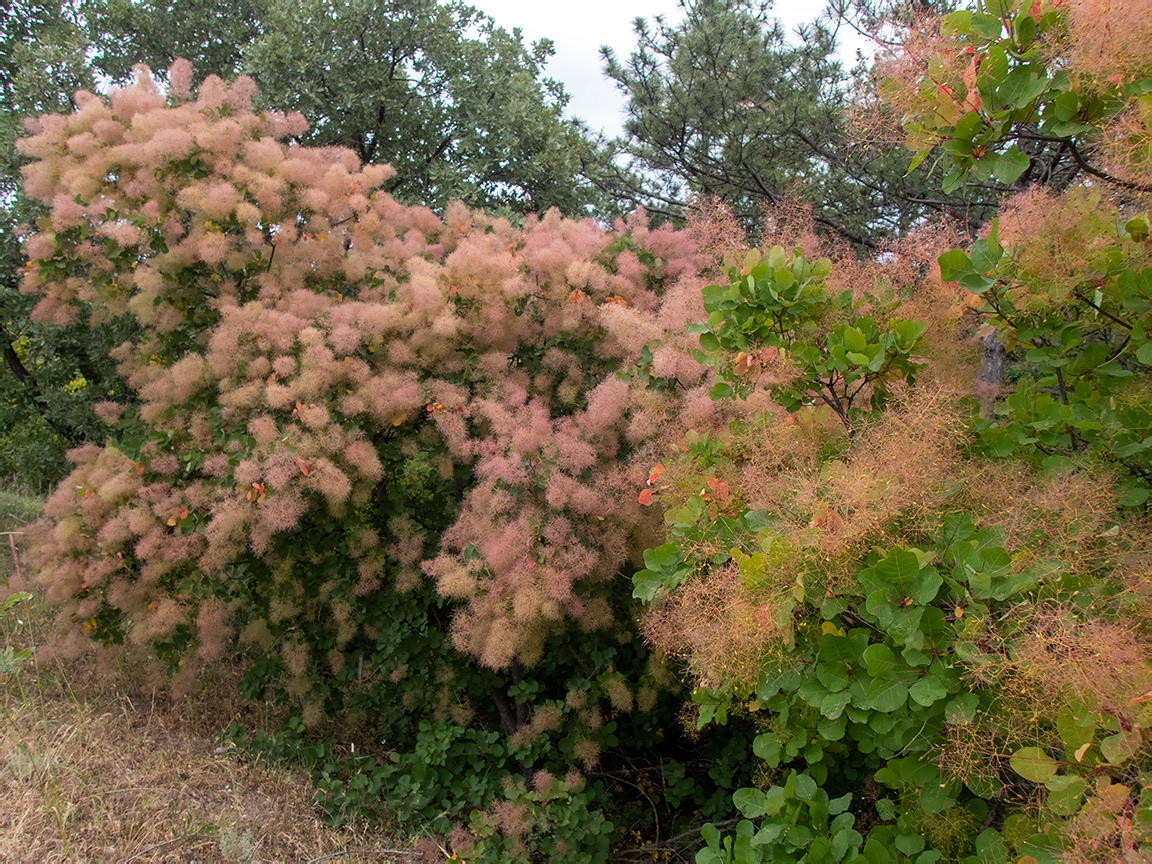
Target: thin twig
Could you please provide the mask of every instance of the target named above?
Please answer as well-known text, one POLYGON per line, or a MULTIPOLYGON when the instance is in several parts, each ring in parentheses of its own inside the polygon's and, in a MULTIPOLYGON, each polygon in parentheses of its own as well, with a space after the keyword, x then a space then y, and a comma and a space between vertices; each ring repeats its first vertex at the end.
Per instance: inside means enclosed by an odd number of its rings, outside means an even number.
POLYGON ((1128 190, 1143 192, 1152 191, 1152 185, 1125 180, 1095 168, 1089 164, 1079 150, 1072 138, 1063 139, 1074 160, 1081 169, 1094 176, 1107 182, 1128 190))
POLYGON ((1100 314, 1127 330, 1132 331, 1132 325, 1114 316, 1103 309, 1094 302, 1090 300, 1079 291, 1075 291, 1073 295, 1095 310, 1100 314))
MULTIPOLYGON (((682 860, 687 860, 682 857, 683 851, 691 849, 701 837, 701 826, 696 826, 666 840, 627 850, 622 850, 616 854, 616 860, 651 860, 656 852, 667 852, 675 855, 682 860)), ((736 825, 739 820, 734 818, 712 823, 718 830, 724 831, 736 825)))
POLYGON ((22 532, 4 532, 8 537, 14 563, 15 573, 18 582, 22 580, 18 558, 17 550, 15 544, 14 535, 22 532))
MULTIPOLYGON (((308 860, 305 864, 313 864, 350 855, 355 852, 370 850, 358 850, 347 849, 337 852, 328 854, 308 860)), ((409 851, 386 849, 384 850, 374 850, 372 854, 388 854, 406 856, 414 854, 409 851)))
POLYGON ((123 864, 128 864, 133 861, 140 859, 146 854, 152 851, 177 843, 195 839, 204 840, 208 840, 212 839, 211 835, 198 832, 177 837, 148 847, 131 857, 124 860, 123 864))
POLYGON ((648 802, 653 810, 655 825, 655 834, 658 839, 660 836, 660 822, 658 809, 654 801, 644 790, 641 786, 623 777, 619 776, 619 772, 615 773, 605 772, 595 772, 601 776, 611 777, 617 781, 626 783, 636 789, 648 802))

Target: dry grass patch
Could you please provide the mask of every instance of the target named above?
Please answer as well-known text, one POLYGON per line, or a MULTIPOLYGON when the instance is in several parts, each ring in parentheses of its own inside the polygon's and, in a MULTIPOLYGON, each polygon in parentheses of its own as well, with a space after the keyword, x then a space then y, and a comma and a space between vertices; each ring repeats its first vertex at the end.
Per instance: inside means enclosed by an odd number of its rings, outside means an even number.
MULTIPOLYGON (((251 759, 220 741, 216 734, 236 719, 251 727, 270 725, 277 719, 235 696, 237 682, 202 678, 190 696, 174 702, 164 690, 143 685, 138 664, 93 663, 91 657, 71 662, 25 662, 9 669, 0 657, 0 862, 308 862, 429 861, 406 844, 364 827, 334 829, 325 825, 312 800, 313 790, 305 773, 251 759)), ((30 647, 46 629, 52 613, 34 599, 15 608, 0 620, 0 649, 30 647)), ((4 535, 0 571, 0 596, 7 597, 12 551, 4 535)), ((22 520, 0 512, 0 531, 20 530, 22 520)))
POLYGON ((368 829, 331 829, 321 821, 307 777, 281 767, 249 761, 205 731, 204 704, 196 699, 173 705, 158 697, 110 691, 92 692, 90 680, 78 691, 60 670, 44 671, 30 665, 5 678, 0 733, 0 861, 304 862, 330 856, 332 861, 416 860, 409 848, 368 829))

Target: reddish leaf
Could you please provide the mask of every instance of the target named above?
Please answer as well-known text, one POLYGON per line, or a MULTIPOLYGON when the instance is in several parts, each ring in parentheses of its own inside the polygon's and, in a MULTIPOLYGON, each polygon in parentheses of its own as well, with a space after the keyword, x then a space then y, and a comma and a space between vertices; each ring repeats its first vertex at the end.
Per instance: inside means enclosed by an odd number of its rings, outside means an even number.
POLYGON ((717 478, 713 477, 709 477, 707 482, 709 487, 715 495, 716 500, 723 501, 728 497, 729 493, 728 483, 717 478))

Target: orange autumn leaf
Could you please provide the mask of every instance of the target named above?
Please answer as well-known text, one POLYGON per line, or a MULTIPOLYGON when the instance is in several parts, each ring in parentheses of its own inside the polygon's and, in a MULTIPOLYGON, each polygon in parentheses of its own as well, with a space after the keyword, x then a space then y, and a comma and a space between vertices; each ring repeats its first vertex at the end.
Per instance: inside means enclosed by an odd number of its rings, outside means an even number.
POLYGON ((657 481, 662 474, 664 470, 662 463, 657 463, 651 470, 650 476, 647 481, 647 485, 651 486, 657 481))
POLYGON ((308 476, 309 472, 308 468, 303 462, 298 460, 298 464, 301 471, 304 476, 308 476))
POLYGON ((975 56, 973 51, 973 56, 962 76, 963 81, 970 92, 975 90, 980 63, 979 58, 975 56))
POLYGON ((638 502, 643 505, 646 505, 650 503, 653 497, 653 493, 651 489, 643 489, 638 496, 638 502))
POLYGON ((712 491, 718 501, 724 501, 729 495, 729 488, 727 482, 714 477, 709 477, 707 482, 708 486, 712 491))

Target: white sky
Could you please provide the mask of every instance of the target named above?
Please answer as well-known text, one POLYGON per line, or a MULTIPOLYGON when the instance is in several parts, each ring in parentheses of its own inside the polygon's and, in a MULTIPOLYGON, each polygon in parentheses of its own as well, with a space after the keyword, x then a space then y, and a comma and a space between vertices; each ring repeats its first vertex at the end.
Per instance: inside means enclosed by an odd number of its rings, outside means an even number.
MULTIPOLYGON (((683 16, 676 0, 550 0, 468 0, 469 4, 486 13, 505 29, 521 28, 526 44, 541 38, 553 39, 555 52, 544 73, 562 82, 571 97, 567 113, 585 120, 595 130, 603 130, 610 136, 620 133, 625 104, 623 96, 602 73, 599 49, 602 44, 609 44, 623 61, 637 45, 631 22, 637 17, 651 18, 663 14, 669 22, 679 21, 683 16)), ((774 14, 784 22, 786 31, 793 34, 796 26, 818 17, 824 8, 822 0, 776 0, 774 14)), ((860 41, 846 42, 851 34, 841 31, 841 54, 850 62, 860 41)))

